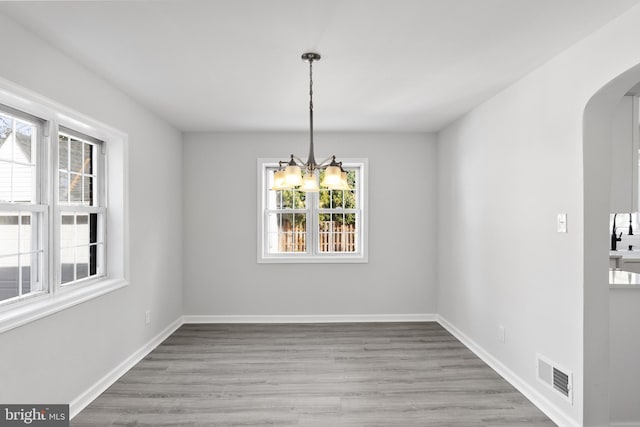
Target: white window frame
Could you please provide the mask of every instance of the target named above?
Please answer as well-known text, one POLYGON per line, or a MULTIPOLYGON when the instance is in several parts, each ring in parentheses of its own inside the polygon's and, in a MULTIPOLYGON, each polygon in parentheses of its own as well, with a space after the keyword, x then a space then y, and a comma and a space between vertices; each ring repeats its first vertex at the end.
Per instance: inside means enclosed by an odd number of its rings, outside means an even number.
MULTIPOLYGON (((4 304, 0 303, 0 333, 4 332, 124 287, 129 284, 129 223, 128 200, 128 136, 120 131, 5 79, 0 78, 0 103, 18 111, 34 116, 45 121, 40 155, 43 160, 36 166, 46 179, 38 180, 40 203, 45 205, 43 233, 44 257, 43 268, 44 292, 4 304), (105 255, 104 272, 101 276, 84 279, 68 285, 61 285, 59 271, 60 249, 60 211, 65 212, 67 207, 58 204, 58 131, 62 127, 101 141, 103 152, 101 166, 102 183, 99 190, 103 206, 82 208, 97 211, 104 207, 105 217, 104 251, 105 255)), ((15 210, 28 211, 31 205, 15 203, 15 210)), ((79 207, 69 206, 69 210, 75 211, 79 207)))
MULTIPOLYGON (((14 116, 17 120, 33 123, 36 128, 35 177, 35 199, 30 203, 20 203, 4 202, 0 204, 0 212, 17 212, 19 217, 25 213, 30 213, 32 217, 31 221, 32 231, 32 246, 37 248, 34 252, 42 251, 35 274, 39 279, 39 291, 22 295, 21 270, 19 262, 18 284, 19 290, 19 295, 0 302, 0 303, 8 305, 30 300, 48 292, 48 272, 45 261, 49 253, 48 243, 49 221, 48 214, 48 195, 44 189, 47 159, 46 142, 47 122, 38 117, 4 104, 0 103, 2 111, 14 116)), ((31 270, 32 279, 35 273, 31 270)), ((17 233, 20 235, 20 226, 17 233)))
POLYGON ((257 166, 257 263, 368 263, 368 159, 362 158, 341 159, 345 167, 359 167, 357 205, 360 211, 357 217, 357 252, 331 253, 320 252, 318 246, 318 215, 327 210, 318 208, 318 193, 307 193, 307 207, 302 210, 291 210, 291 212, 306 211, 307 236, 306 253, 284 253, 272 254, 268 253, 267 222, 267 198, 270 190, 267 186, 270 169, 278 166, 278 159, 270 158, 258 158, 257 166))
MULTIPOLYGON (((105 186, 106 178, 105 158, 106 148, 104 141, 99 140, 91 136, 63 126, 59 126, 56 134, 52 141, 53 158, 51 163, 56 168, 53 175, 54 187, 54 239, 57 243, 58 250, 54 251, 54 281, 62 287, 82 286, 93 281, 99 280, 106 275, 106 217, 107 213, 106 208, 105 186), (61 235, 62 215, 72 213, 76 219, 78 214, 98 214, 98 240, 103 247, 98 251, 98 264, 99 268, 96 275, 63 283, 61 281, 61 251, 60 244, 62 240, 61 235), (93 169, 95 197, 93 205, 77 205, 67 204, 59 200, 59 151, 60 133, 93 145, 95 150, 94 155, 93 169)), ((69 162, 72 153, 69 149, 69 162)), ((71 176, 70 166, 67 173, 71 176)), ((84 187, 81 192, 84 199, 84 187)), ((74 262, 74 272, 76 267, 74 262)))

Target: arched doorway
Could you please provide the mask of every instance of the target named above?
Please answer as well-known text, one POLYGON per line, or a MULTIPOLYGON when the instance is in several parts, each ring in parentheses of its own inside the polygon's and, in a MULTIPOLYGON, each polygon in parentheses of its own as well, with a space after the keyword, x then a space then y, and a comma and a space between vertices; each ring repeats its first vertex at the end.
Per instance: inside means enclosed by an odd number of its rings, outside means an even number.
POLYGON ((584 303, 583 307, 584 335, 584 425, 609 425, 609 394, 610 390, 609 377, 609 293, 607 272, 608 268, 608 238, 605 231, 608 227, 610 186, 610 144, 612 116, 614 108, 627 91, 640 81, 640 65, 637 65, 612 80, 593 95, 586 105, 583 118, 583 144, 584 250, 584 303))

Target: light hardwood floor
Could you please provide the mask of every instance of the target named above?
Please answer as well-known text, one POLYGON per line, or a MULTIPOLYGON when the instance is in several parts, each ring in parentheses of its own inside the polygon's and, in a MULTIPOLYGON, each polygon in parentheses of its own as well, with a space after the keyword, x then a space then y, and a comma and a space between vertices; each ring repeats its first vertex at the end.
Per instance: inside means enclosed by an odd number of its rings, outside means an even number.
POLYGON ((552 422, 523 396, 436 322, 414 323, 292 324, 283 325, 265 324, 184 325, 72 420, 72 426, 407 426, 510 426, 554 426, 552 422))

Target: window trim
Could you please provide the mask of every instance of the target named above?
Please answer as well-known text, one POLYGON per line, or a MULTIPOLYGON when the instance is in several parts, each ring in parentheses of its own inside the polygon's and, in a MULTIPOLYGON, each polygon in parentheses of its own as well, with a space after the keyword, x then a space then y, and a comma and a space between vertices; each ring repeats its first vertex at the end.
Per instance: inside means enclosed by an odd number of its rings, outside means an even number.
POLYGON ((59 125, 55 130, 50 145, 52 152, 51 165, 53 169, 52 184, 54 189, 52 202, 53 210, 53 231, 57 249, 54 253, 53 282, 54 290, 58 292, 63 289, 79 286, 85 286, 92 281, 97 281, 107 276, 107 245, 108 241, 107 222, 107 198, 105 192, 105 186, 108 179, 107 171, 105 167, 106 161, 105 142, 62 125, 59 125), (99 226, 102 232, 102 270, 101 274, 63 283, 61 279, 61 260, 62 251, 60 247, 61 239, 61 220, 63 213, 73 212, 74 216, 80 213, 102 215, 99 226), (65 204, 59 200, 59 146, 60 134, 70 136, 94 145, 97 151, 96 161, 94 165, 95 171, 93 175, 97 183, 95 190, 96 202, 92 205, 77 205, 65 204))
MULTIPOLYGON (((36 292, 31 292, 22 296, 22 285, 19 278, 19 294, 3 301, 5 306, 10 306, 48 293, 50 288, 48 264, 44 261, 47 257, 49 249, 48 245, 49 239, 49 216, 48 195, 45 187, 47 171, 46 164, 48 159, 47 146, 48 122, 39 117, 0 102, 2 111, 14 117, 20 121, 33 124, 36 128, 35 159, 34 169, 35 173, 35 186, 33 194, 34 198, 31 203, 19 202, 0 202, 0 212, 15 212, 19 215, 28 211, 32 216, 31 225, 37 227, 32 229, 32 242, 37 239, 36 253, 41 251, 42 262, 38 266, 37 274, 39 275, 42 289, 36 292), (34 220, 33 216, 40 216, 39 220, 34 220)), ((11 158, 14 164, 16 158, 11 158)))
MULTIPOLYGON (((278 159, 272 158, 257 158, 257 239, 256 243, 257 251, 257 260, 258 264, 268 263, 368 263, 368 175, 369 167, 367 158, 347 158, 341 159, 345 166, 360 166, 359 198, 361 204, 360 211, 360 234, 359 251, 355 253, 314 253, 310 252, 300 253, 268 254, 265 226, 267 196, 266 179, 267 169, 278 165, 278 159)), ((318 208, 310 210, 311 218, 307 218, 308 229, 313 231, 307 235, 313 234, 307 241, 312 245, 316 245, 317 223, 316 214, 320 213, 318 208)))
MULTIPOLYGON (((0 333, 10 330, 127 286, 130 278, 129 244, 128 137, 126 133, 111 127, 10 81, 0 77, 0 103, 18 111, 44 120, 41 164, 37 166, 48 179, 39 183, 45 183, 40 190, 40 203, 46 206, 44 225, 44 259, 43 274, 47 279, 43 292, 0 306, 0 333), (81 134, 103 141, 104 182, 102 187, 104 206, 107 210, 106 226, 109 230, 104 243, 105 259, 105 277, 84 279, 81 286, 56 286, 55 263, 59 256, 53 223, 56 204, 52 198, 55 190, 57 166, 51 158, 57 159, 51 139, 56 138, 60 127, 75 130, 81 134)), ((25 205, 15 204, 18 210, 25 205)))

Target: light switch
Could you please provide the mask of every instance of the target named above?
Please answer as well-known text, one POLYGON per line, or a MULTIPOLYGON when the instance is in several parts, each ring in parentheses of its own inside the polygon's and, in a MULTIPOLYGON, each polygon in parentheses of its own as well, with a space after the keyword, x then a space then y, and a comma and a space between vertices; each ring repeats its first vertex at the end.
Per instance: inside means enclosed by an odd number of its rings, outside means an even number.
POLYGON ((559 213, 557 216, 557 232, 560 233, 567 233, 567 214, 565 213, 559 213))

